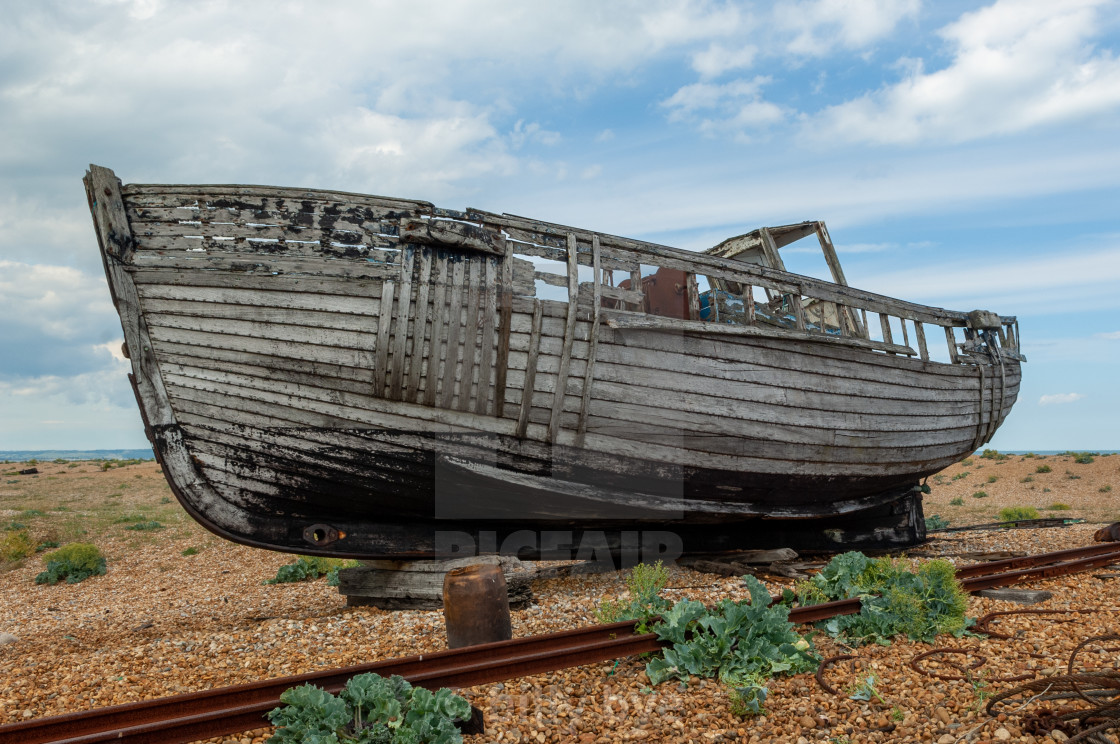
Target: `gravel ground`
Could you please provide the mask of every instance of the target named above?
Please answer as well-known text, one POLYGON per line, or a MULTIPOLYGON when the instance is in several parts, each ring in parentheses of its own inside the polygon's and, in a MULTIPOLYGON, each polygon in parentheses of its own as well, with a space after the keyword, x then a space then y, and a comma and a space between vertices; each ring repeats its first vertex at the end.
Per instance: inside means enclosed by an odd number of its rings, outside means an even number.
MULTIPOLYGON (((27 465, 0 465, 0 528, 22 524, 38 539, 95 541, 108 557, 108 574, 74 585, 36 586, 32 579, 43 567, 40 555, 0 570, 0 630, 19 639, 0 647, 0 723, 441 649, 444 645, 442 613, 351 608, 323 581, 283 585, 263 585, 290 556, 233 545, 209 535, 177 507, 153 462, 103 470, 96 464, 38 464, 39 476, 12 476, 27 465), (166 527, 154 532, 125 531, 139 517, 159 520, 166 527)), ((772 680, 765 716, 742 720, 730 713, 726 691, 713 681, 695 680, 686 687, 670 682, 651 690, 639 659, 605 663, 472 688, 463 693, 486 713, 488 734, 467 738, 471 742, 757 741, 856 742, 1043 741, 1023 731, 1020 713, 999 721, 977 712, 985 698, 1014 684, 1000 679, 1015 674, 1045 675, 1060 672, 1073 648, 1085 638, 1118 629, 1117 581, 1105 578, 1111 569, 1031 584, 1055 595, 1035 608, 1079 611, 1046 616, 1019 615, 1001 620, 999 629, 1017 634, 1014 640, 944 637, 938 644, 968 651, 980 664, 971 680, 939 681, 912 669, 907 662, 932 646, 905 641, 856 649, 857 660, 838 663, 826 672, 832 686, 847 692, 874 674, 879 700, 864 702, 824 693, 810 674, 772 680)), ((1111 485, 1120 486, 1120 457, 1101 457, 1082 465, 1068 457, 1012 458, 996 461, 975 458, 934 477, 926 508, 958 525, 989 521, 1005 506, 1036 506, 1047 516, 1079 517, 1101 522, 1120 518, 1111 485), (1046 511, 1047 505, 1069 503, 1071 510, 1046 511)), ((623 573, 537 581, 533 607, 513 613, 515 637, 591 624, 599 601, 625 592, 623 573)), ((1057 529, 968 532, 945 535, 914 552, 970 563, 963 554, 990 551, 1041 552, 1089 544, 1095 523, 1057 529)), ((747 594, 739 581, 672 566, 669 596, 713 601, 747 594)), ((972 597, 970 616, 1021 607, 1005 602, 972 597)), ((241 744, 265 741, 265 730, 210 741, 241 744)), ((819 635, 815 641, 823 657, 850 652, 819 635)), ((1114 666, 1115 655, 1083 654, 1086 666, 1114 666)), ((792 582, 776 578, 765 582, 775 592, 792 582)), ((927 669, 951 671, 930 659, 927 669)))

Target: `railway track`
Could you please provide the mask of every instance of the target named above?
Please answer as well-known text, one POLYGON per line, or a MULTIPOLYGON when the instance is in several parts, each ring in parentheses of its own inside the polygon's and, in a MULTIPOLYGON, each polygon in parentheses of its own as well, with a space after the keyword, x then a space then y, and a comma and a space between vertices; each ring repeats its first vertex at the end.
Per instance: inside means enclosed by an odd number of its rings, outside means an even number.
MULTIPOLYGON (((352 676, 368 672, 406 677, 412 684, 430 688, 475 686, 659 650, 662 646, 653 634, 635 635, 633 622, 622 622, 347 667, 49 717, 0 726, 0 744, 180 744, 266 726, 265 713, 279 705, 279 695, 288 688, 309 683, 337 693, 352 676)), ((966 592, 1080 572, 1120 561, 1120 543, 1104 543, 1081 548, 963 566, 956 574, 966 592)), ((788 615, 793 623, 809 623, 836 616, 860 612, 859 598, 795 608, 788 615)))

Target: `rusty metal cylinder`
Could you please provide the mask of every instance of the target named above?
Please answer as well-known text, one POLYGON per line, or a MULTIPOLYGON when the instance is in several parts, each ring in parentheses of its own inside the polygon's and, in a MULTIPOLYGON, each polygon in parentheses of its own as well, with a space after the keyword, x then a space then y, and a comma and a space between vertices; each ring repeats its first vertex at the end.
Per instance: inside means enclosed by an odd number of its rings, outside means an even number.
POLYGON ((443 599, 448 648, 452 649, 496 641, 511 640, 512 633, 507 586, 501 567, 497 565, 479 564, 452 569, 445 576, 443 588, 443 599))

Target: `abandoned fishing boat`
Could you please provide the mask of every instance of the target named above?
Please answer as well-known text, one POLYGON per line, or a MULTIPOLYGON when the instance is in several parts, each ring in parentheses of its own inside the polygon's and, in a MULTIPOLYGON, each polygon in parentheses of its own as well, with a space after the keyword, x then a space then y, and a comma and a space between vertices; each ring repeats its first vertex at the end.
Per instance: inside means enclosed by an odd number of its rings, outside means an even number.
POLYGON ((710 551, 779 544, 823 548, 904 545, 924 539, 920 481, 987 442, 1011 410, 1021 382, 1016 318, 922 306, 849 287, 823 222, 758 229, 698 253, 505 214, 441 209, 422 201, 315 190, 253 186, 123 185, 109 169, 92 165, 84 181, 112 295, 121 319, 134 388, 147 432, 177 498, 199 523, 230 540, 283 551, 359 557, 409 558, 515 547, 526 558, 592 548, 620 552, 653 534, 665 550, 710 551), (787 272, 779 250, 802 237, 819 241, 832 282, 787 272))

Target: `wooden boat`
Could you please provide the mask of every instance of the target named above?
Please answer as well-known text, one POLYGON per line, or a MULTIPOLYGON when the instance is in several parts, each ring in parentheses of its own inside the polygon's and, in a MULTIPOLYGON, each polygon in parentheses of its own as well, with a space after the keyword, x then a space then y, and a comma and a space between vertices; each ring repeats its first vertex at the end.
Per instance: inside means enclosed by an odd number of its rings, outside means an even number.
POLYGON ((203 525, 230 540, 290 552, 401 558, 521 545, 522 556, 559 555, 573 546, 626 552, 652 535, 670 550, 705 551, 798 542, 805 548, 908 544, 924 538, 920 481, 986 443, 1006 417, 1020 388, 1017 320, 983 311, 953 312, 849 288, 823 222, 758 229, 699 253, 504 214, 440 209, 427 202, 315 190, 250 186, 122 185, 110 170, 92 165, 84 181, 147 433, 181 504, 203 525), (832 282, 786 272, 779 250, 806 236, 820 242, 832 282), (939 328, 946 347, 927 344, 927 335, 939 328))

